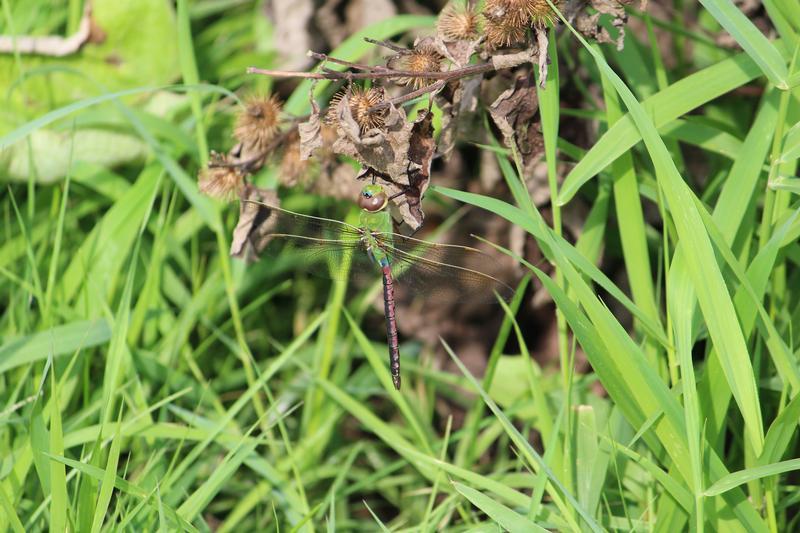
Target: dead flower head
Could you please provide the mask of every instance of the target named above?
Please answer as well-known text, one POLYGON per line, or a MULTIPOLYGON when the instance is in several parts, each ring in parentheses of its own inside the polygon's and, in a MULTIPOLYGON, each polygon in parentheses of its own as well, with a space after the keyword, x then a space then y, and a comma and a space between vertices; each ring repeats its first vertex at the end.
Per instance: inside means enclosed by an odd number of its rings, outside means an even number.
POLYGON ((438 32, 445 41, 472 41, 478 37, 480 28, 480 15, 471 4, 464 3, 456 1, 451 1, 440 13, 437 24, 438 32))
MULTIPOLYGON (((486 0, 483 10, 483 15, 497 27, 524 29, 530 27, 541 27, 552 24, 555 15, 546 0, 486 0)), ((554 5, 558 5, 558 0, 553 0, 554 5)))
POLYGON ((492 50, 505 47, 524 42, 527 37, 527 28, 524 26, 517 26, 512 24, 506 19, 493 19, 487 18, 484 27, 485 42, 488 49, 492 50))
POLYGON ((275 96, 267 96, 269 97, 253 98, 247 101, 244 109, 238 114, 234 131, 234 137, 252 151, 263 152, 274 138, 279 128, 281 109, 281 105, 275 96))
POLYGON ((238 196, 244 185, 244 175, 236 166, 230 166, 228 157, 223 154, 218 154, 212 151, 210 160, 207 167, 201 170, 199 177, 199 188, 202 193, 208 196, 222 200, 229 201, 238 196))
POLYGON ((384 90, 379 87, 375 87, 365 88, 354 84, 349 90, 349 94, 346 90, 338 93, 331 99, 326 117, 326 122, 334 126, 338 121, 337 110, 342 99, 347 95, 349 104, 349 110, 353 118, 358 125, 362 133, 374 129, 379 129, 383 127, 385 122, 385 112, 370 112, 370 109, 384 101, 384 90))
MULTIPOLYGON (((556 16, 554 12, 546 0, 528 0, 526 9, 528 13, 529 19, 532 26, 541 28, 546 26, 550 26, 554 23, 556 16)), ((559 0, 551 0, 553 4, 558 7, 559 3, 559 0)))
MULTIPOLYGON (((444 56, 438 51, 430 45, 422 45, 412 50, 407 53, 403 53, 393 57, 389 62, 389 68, 421 74, 431 72, 437 72, 441 71, 444 56)), ((396 79, 398 84, 402 85, 411 86, 416 90, 431 84, 435 80, 428 78, 410 76, 396 79)))

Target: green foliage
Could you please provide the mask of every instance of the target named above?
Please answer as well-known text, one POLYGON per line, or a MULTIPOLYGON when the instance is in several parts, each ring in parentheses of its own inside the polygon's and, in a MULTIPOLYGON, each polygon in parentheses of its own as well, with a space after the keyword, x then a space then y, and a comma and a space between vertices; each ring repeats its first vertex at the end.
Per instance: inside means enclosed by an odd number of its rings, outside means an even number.
MULTIPOLYGON (((95 0, 94 11, 107 39, 61 59, 0 54, 0 183, 0 531, 218 530, 561 531, 639 530, 786 531, 797 529, 800 401, 800 176, 800 18, 791 0, 764 0, 764 15, 781 39, 769 40, 728 0, 702 0, 696 28, 639 14, 650 33, 627 32, 625 51, 586 42, 566 26, 550 34, 551 69, 539 98, 552 216, 546 217, 534 203, 520 175, 519 155, 495 144, 473 147, 495 156, 509 193, 505 198, 469 193, 467 182, 430 188, 427 200, 449 208, 464 203, 502 218, 539 246, 553 270, 529 263, 510 249, 497 248, 518 260, 526 274, 511 302, 495 307, 502 320, 480 380, 443 341, 459 373, 441 371, 432 347, 403 342, 404 387, 395 392, 386 364, 386 345, 374 303, 379 285, 359 289, 305 277, 291 253, 250 264, 229 259, 227 245, 238 211, 200 196, 193 177, 211 146, 228 146, 236 90, 265 89, 267 82, 244 77, 244 66, 278 67, 261 1, 239 0, 119 1, 95 0), (559 366, 541 366, 522 319, 530 278, 542 286, 557 306, 559 366), (580 200, 592 204, 575 243, 565 237, 566 206, 580 200), (599 126, 598 139, 584 151, 566 133, 587 119, 599 126), (720 48, 702 32, 727 30, 743 51, 720 48), (658 50, 656 32, 672 40, 675 62, 658 50), (583 97, 583 110, 567 109, 577 93, 583 97), (585 356, 592 368, 580 372, 577 360, 585 356)), ((1 0, 0 33, 39 34, 74 32, 81 14, 81 1, 48 3, 1 0)), ((399 15, 350 35, 332 55, 355 62, 373 52, 362 36, 382 40, 434 25, 431 17, 399 15)), ((311 82, 303 82, 289 98, 284 110, 300 116, 308 111, 311 82)), ((315 210, 332 202, 287 189, 284 204, 315 210)), ((324 82, 315 84, 316 95, 331 92, 324 82)))

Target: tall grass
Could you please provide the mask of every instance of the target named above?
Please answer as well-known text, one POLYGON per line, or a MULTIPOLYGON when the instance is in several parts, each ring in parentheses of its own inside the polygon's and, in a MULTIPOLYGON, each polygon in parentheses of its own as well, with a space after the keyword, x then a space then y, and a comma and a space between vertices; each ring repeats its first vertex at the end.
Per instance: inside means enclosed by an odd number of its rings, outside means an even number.
MULTIPOLYGON (((204 162, 207 146, 226 146, 235 91, 245 84, 238 61, 278 67, 274 53, 257 46, 260 1, 181 1, 161 21, 175 30, 160 53, 166 75, 152 68, 145 81, 107 76, 91 62, 49 62, 20 55, 0 58, 7 108, 0 113, 0 218, 0 531, 78 530, 493 531, 587 530, 793 531, 799 527, 798 454, 800 322, 800 210, 797 165, 800 154, 800 10, 794 0, 764 0, 765 14, 778 38, 769 40, 728 0, 674 3, 701 26, 689 28, 630 10, 647 31, 627 33, 625 50, 586 42, 567 25, 551 36, 552 69, 539 96, 554 224, 531 200, 513 154, 493 148, 510 195, 500 199, 433 184, 431 199, 462 202, 507 220, 537 242, 554 273, 514 255, 527 275, 510 303, 496 307, 502 318, 483 376, 473 376, 452 348, 404 342, 404 388, 393 390, 381 331, 371 331, 374 292, 306 278, 289 256, 247 265, 227 257, 236 211, 200 196, 192 176, 204 162), (528 277, 536 278, 557 305, 560 368, 540 368, 518 312, 528 295, 528 277), (583 117, 599 127, 598 137, 585 151, 563 137, 564 94, 585 91, 583 117), (121 153, 122 165, 95 157, 85 133, 122 134, 146 155, 121 153), (562 210, 579 197, 592 206, 575 243, 566 239, 559 222, 562 210), (52 133, 66 146, 63 169, 52 180, 41 165, 57 148, 39 141, 52 133), (437 349, 451 357, 460 374, 444 372, 429 357, 437 349), (709 32, 727 31, 742 49, 717 47, 709 32), (25 107, 26 89, 42 105, 47 109, 25 107), (657 47, 667 37, 680 60, 657 47), (590 372, 576 371, 577 357, 589 359, 590 372), (617 263, 623 274, 610 277, 607 265, 617 263)), ((3 0, 2 32, 38 33, 75 26, 80 3, 67 1, 36 9, 32 3, 3 0)), ((348 61, 369 53, 362 36, 384 39, 433 25, 431 17, 399 16, 360 31, 333 53, 348 61)), ((298 115, 307 112, 309 84, 299 84, 284 109, 298 115)), ((287 202, 322 202, 287 190, 287 202)), ((110 17, 109 3, 97 1, 96 10, 110 17)), ((256 178, 269 183, 274 168, 256 178)))

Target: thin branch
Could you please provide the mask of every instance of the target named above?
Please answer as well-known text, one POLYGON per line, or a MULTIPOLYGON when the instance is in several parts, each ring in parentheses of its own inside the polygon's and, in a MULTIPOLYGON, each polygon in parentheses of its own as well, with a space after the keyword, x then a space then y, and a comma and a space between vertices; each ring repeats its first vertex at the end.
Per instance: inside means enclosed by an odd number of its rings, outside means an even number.
POLYGON ((380 41, 366 37, 365 36, 364 40, 369 43, 384 47, 395 52, 400 53, 409 53, 413 50, 403 47, 399 46, 389 41, 383 40, 380 41))
POLYGON ((443 88, 448 82, 444 80, 440 80, 430 85, 426 86, 414 91, 386 101, 382 102, 371 107, 366 111, 369 113, 374 113, 382 111, 389 108, 390 104, 396 106, 415 99, 423 95, 437 92, 443 88))
POLYGON ((358 70, 364 70, 370 72, 376 69, 373 67, 339 59, 325 54, 312 51, 308 51, 307 55, 312 58, 322 62, 329 62, 342 65, 351 68, 358 70))
MULTIPOLYGON (((468 66, 448 71, 436 71, 418 72, 403 70, 388 69, 375 70, 371 72, 341 72, 335 71, 313 72, 275 70, 252 67, 247 67, 247 73, 265 75, 273 77, 290 78, 300 78, 326 80, 369 80, 399 78, 416 78, 448 81, 481 74, 495 70, 495 66, 488 62, 468 66)), ((363 70, 370 68, 361 64, 363 70)))

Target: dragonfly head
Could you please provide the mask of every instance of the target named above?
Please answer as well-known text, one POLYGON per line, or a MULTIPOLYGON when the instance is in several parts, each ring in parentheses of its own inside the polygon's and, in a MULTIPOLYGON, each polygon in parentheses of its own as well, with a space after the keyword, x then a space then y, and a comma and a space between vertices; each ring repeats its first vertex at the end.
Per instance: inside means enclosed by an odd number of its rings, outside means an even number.
POLYGON ((377 212, 383 210, 388 204, 388 197, 384 189, 381 185, 373 184, 369 184, 364 187, 359 195, 358 204, 363 210, 370 212, 377 212))

